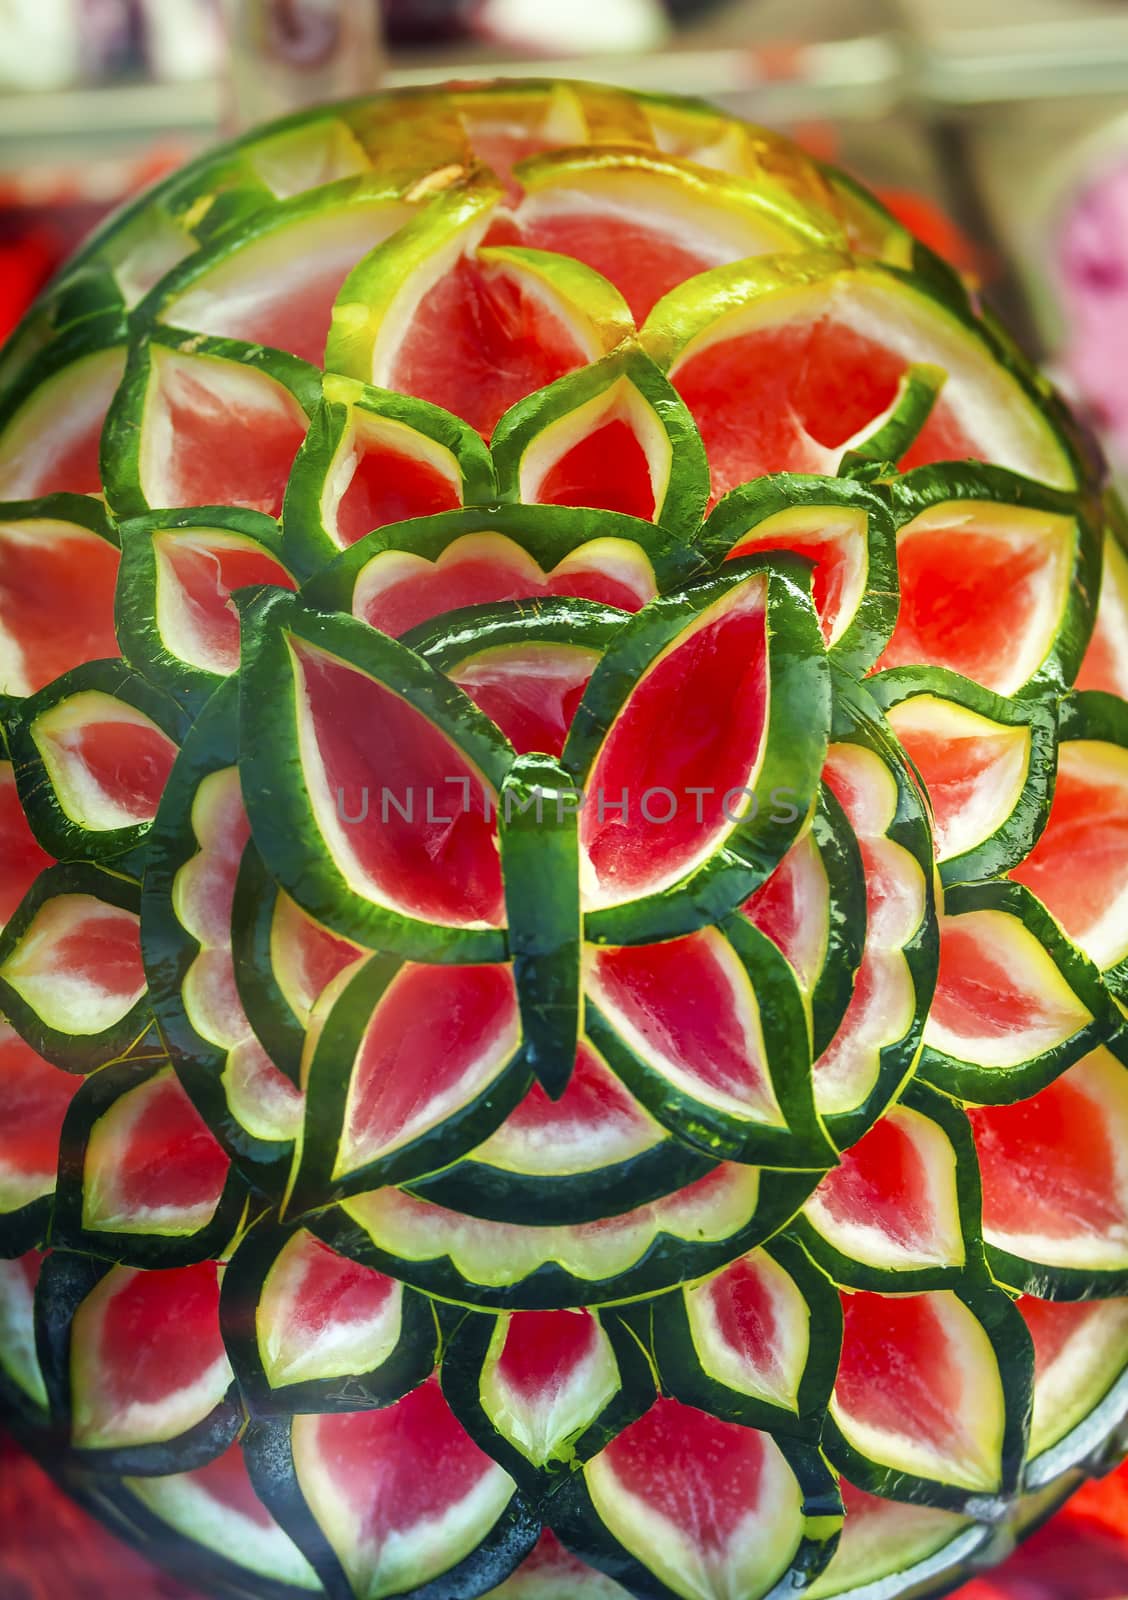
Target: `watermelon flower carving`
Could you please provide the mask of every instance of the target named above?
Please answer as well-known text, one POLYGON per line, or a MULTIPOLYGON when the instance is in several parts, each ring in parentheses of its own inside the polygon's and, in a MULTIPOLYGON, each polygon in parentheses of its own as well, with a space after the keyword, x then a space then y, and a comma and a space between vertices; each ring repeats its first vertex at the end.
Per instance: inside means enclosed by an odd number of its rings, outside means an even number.
POLYGON ((849 182, 779 139, 691 103, 538 82, 379 97, 294 118, 202 158, 110 223, 48 289, 0 359, 0 1396, 17 1434, 109 1525, 199 1584, 235 1597, 758 1600, 925 1597, 989 1561, 1122 1449, 1128 1380, 1128 568, 1121 518, 1069 417, 953 274, 849 182))

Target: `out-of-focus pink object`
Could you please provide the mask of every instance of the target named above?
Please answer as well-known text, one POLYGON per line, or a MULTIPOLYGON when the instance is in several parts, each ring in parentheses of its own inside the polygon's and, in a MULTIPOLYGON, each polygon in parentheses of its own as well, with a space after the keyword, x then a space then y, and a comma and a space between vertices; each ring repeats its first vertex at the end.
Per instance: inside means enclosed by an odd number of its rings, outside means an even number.
POLYGON ((1087 411, 1115 463, 1128 466, 1128 154, 1098 169, 1065 209, 1059 229, 1056 266, 1067 333, 1059 361, 1066 382, 1083 411, 1087 411))

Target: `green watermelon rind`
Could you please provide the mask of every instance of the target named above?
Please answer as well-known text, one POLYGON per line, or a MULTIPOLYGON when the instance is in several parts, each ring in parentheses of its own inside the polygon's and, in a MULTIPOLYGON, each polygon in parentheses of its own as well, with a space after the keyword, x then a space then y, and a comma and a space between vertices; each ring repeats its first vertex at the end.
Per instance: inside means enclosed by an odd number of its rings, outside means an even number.
POLYGON ((189 733, 167 783, 150 836, 141 904, 141 945, 152 1007, 164 1049, 187 1093, 216 1138, 254 1189, 263 1190, 273 1181, 283 1187, 289 1174, 292 1142, 262 1139, 248 1131, 231 1110, 222 1081, 228 1052, 197 1032, 187 1015, 182 996, 183 979, 202 948, 177 918, 173 909, 173 886, 178 871, 199 852, 199 844, 191 820, 192 805, 201 784, 212 774, 236 766, 238 751, 238 690, 234 680, 227 681, 215 692, 189 733))
MULTIPOLYGON (((50 1027, 0 974, 0 1004, 11 1025, 36 1052, 65 1071, 83 1075, 123 1056, 145 1035, 151 1020, 149 996, 144 993, 117 1022, 96 1033, 84 1034, 67 1033, 50 1027)), ((68 894, 85 895, 136 914, 140 904, 140 887, 134 879, 88 863, 68 862, 46 868, 35 880, 0 935, 0 970, 19 944, 39 909, 51 899, 68 894)))
POLYGON ((712 1171, 717 1162, 669 1137, 620 1162, 567 1174, 544 1175, 535 1170, 517 1172, 476 1160, 473 1152, 444 1170, 405 1186, 417 1197, 485 1221, 520 1224, 535 1216, 546 1225, 580 1225, 625 1212, 668 1195, 712 1171))
POLYGON ((670 476, 656 499, 654 520, 679 541, 689 542, 699 529, 709 495, 709 473, 703 444, 686 406, 662 372, 636 344, 626 341, 601 359, 566 375, 515 404, 498 421, 491 436, 490 447, 502 501, 521 502, 520 473, 525 454, 548 429, 624 380, 636 390, 668 438, 670 450, 670 476))
POLYGON ((602 654, 630 615, 626 611, 576 597, 555 595, 466 607, 424 623, 404 633, 400 640, 446 674, 486 650, 540 643, 570 645, 602 654))
POLYGON ((898 793, 896 812, 884 836, 907 851, 920 868, 924 879, 924 912, 919 927, 902 949, 915 994, 914 1015, 906 1034, 881 1048, 877 1077, 870 1091, 856 1107, 823 1116, 828 1132, 841 1151, 856 1143, 893 1101, 917 1067, 926 1017, 932 1002, 939 962, 939 938, 936 910, 932 832, 921 794, 879 708, 865 687, 836 672, 833 676, 833 718, 830 744, 855 745, 880 757, 895 781, 898 793))
POLYGON ((1054 713, 1038 702, 1005 698, 962 676, 942 668, 899 667, 880 671, 867 681, 867 689, 885 713, 919 695, 933 696, 974 712, 1006 728, 1026 727, 1030 730, 1031 747, 1025 780, 1018 801, 1004 823, 979 845, 937 863, 944 887, 991 878, 1006 872, 1026 856, 1045 827, 1049 813, 1057 761, 1057 739, 1054 713))
POLYGON ((849 478, 822 477, 811 474, 779 473, 760 477, 729 491, 716 505, 702 527, 696 542, 710 566, 721 569, 728 553, 766 519, 793 508, 820 508, 858 510, 866 516, 867 571, 864 593, 844 632, 827 650, 828 657, 840 670, 862 674, 874 665, 893 632, 899 595, 894 526, 886 497, 873 488, 849 478))
MULTIPOLYGON (((1128 749, 1128 705, 1116 696, 1099 691, 1073 691, 1059 703, 1059 747, 1075 740, 1095 740, 1128 749)), ((1117 1001, 1128 1006, 1128 955, 1110 967, 1102 969, 1102 979, 1117 1001)))
MULTIPOLYGON (((726 206, 730 215, 744 211, 781 235, 781 247, 825 244, 842 240, 841 227, 833 213, 818 211, 797 199, 784 184, 760 173, 754 182, 734 172, 697 163, 691 159, 672 155, 659 148, 641 148, 627 141, 601 140, 586 146, 546 150, 515 163, 514 173, 525 191, 534 195, 561 179, 591 171, 623 170, 674 178, 688 192, 705 193, 710 200, 726 206)), ((657 97, 651 97, 651 104, 661 103, 657 97)))
POLYGON ((233 970, 239 1000, 255 1034, 275 1065, 296 1085, 300 1085, 301 1065, 307 1030, 293 1010, 280 985, 271 958, 272 925, 281 892, 267 871, 252 840, 247 840, 236 878, 231 920, 233 970))
POLYGON ((902 376, 894 404, 885 418, 846 452, 839 466, 839 476, 861 482, 874 483, 896 475, 897 465, 910 450, 930 416, 947 377, 944 368, 924 363, 911 363, 902 376))
POLYGON ((90 1229, 84 1222, 85 1159, 89 1140, 97 1122, 123 1096, 144 1085, 165 1068, 165 1062, 142 1059, 117 1062, 87 1077, 68 1109, 60 1139, 58 1187, 50 1237, 52 1248, 84 1254, 143 1269, 177 1268, 223 1257, 243 1222, 249 1204, 246 1187, 233 1167, 229 1172, 212 1218, 192 1234, 90 1229))
POLYGON ((663 1391, 684 1403, 727 1421, 768 1431, 774 1436, 793 1435, 818 1443, 825 1409, 833 1388, 841 1346, 842 1314, 838 1291, 821 1266, 815 1262, 796 1233, 794 1218, 784 1233, 775 1236, 762 1249, 789 1274, 809 1307, 811 1336, 804 1371, 798 1387, 795 1411, 761 1397, 737 1391, 709 1372, 696 1345, 682 1287, 655 1298, 650 1306, 651 1348, 663 1391))
POLYGON ((243 1235, 224 1272, 220 1294, 220 1320, 224 1341, 245 1406, 252 1417, 353 1411, 390 1404, 412 1390, 433 1372, 438 1351, 438 1333, 433 1304, 407 1287, 402 1289, 401 1331, 396 1346, 376 1368, 344 1376, 305 1379, 277 1386, 272 1385, 263 1366, 256 1328, 256 1311, 267 1277, 284 1247, 300 1230, 269 1215, 261 1218, 243 1235))
MULTIPOLYGON (((1016 358, 969 307, 965 290, 953 287, 953 275, 917 272, 871 259, 852 257, 830 247, 788 255, 766 255, 712 268, 672 290, 652 309, 640 333, 641 344, 664 371, 673 369, 693 342, 733 310, 750 307, 773 295, 828 286, 836 277, 862 276, 891 296, 913 304, 909 315, 935 318, 949 334, 976 345, 984 360, 1002 371, 1014 386, 1014 398, 1043 433, 1048 480, 1055 479, 1065 489, 1077 484, 1081 468, 1073 433, 1064 431, 1060 414, 1051 403, 1052 394, 1036 379, 1027 363, 1016 358)), ((922 261, 936 261, 929 253, 918 258, 922 261)))
MULTIPOLYGON (((345 1576, 339 1559, 313 1515, 299 1485, 291 1447, 291 1417, 264 1417, 253 1420, 242 1440, 245 1457, 256 1492, 315 1569, 325 1587, 327 1600, 355 1600, 355 1591, 345 1576)), ((472 1600, 506 1578, 529 1552, 538 1538, 542 1522, 517 1489, 486 1537, 465 1558, 434 1579, 398 1592, 407 1600, 472 1600)))
POLYGON ((230 226, 214 235, 176 265, 132 309, 129 319, 136 330, 152 325, 179 326, 166 312, 178 296, 200 284, 214 268, 229 264, 244 247, 330 212, 373 206, 382 201, 392 203, 400 199, 399 187, 371 172, 344 177, 282 199, 268 192, 261 209, 252 212, 234 228, 230 226))
POLYGON ((1052 642, 1037 671, 1012 695, 1017 701, 1065 693, 1077 677, 1093 629, 1099 592, 1102 560, 1099 510, 1091 496, 1079 491, 1067 492, 996 466, 974 461, 920 466, 890 481, 888 487, 898 533, 920 513, 944 504, 970 500, 1054 514, 1072 520, 1076 528, 1074 558, 1062 614, 1052 642))
MULTIPOLYGON (((771 1437, 784 1456, 803 1493, 803 1529, 798 1546, 785 1571, 757 1600, 784 1600, 807 1586, 829 1563, 842 1525, 842 1505, 835 1481, 818 1447, 785 1435, 771 1437)), ((683 1593, 668 1586, 617 1540, 599 1517, 581 1470, 562 1482, 546 1506, 546 1521, 563 1543, 589 1565, 602 1572, 642 1600, 684 1600, 683 1593)))
POLYGON ((996 911, 1013 916, 1036 938, 1065 981, 1092 1018, 1065 1040, 1016 1067, 985 1067, 953 1057, 925 1043, 918 1067, 921 1078, 946 1093, 976 1105, 1004 1105, 1032 1096, 1101 1044, 1110 1044, 1120 1027, 1121 1016, 1096 967, 1067 937, 1051 915, 1025 886, 1006 880, 991 880, 983 883, 955 885, 945 892, 945 916, 952 917, 981 910, 996 911))
POLYGON ((155 511, 118 522, 122 553, 115 608, 115 628, 127 660, 192 715, 198 715, 224 676, 188 662, 178 656, 162 635, 157 619, 158 579, 153 540, 156 534, 181 530, 217 531, 234 534, 257 545, 263 553, 285 567, 277 520, 263 513, 241 507, 205 506, 155 511))
POLYGON ((322 1591, 288 1583, 235 1561, 215 1548, 176 1529, 142 1501, 132 1489, 129 1477, 115 1478, 107 1474, 83 1473, 70 1469, 59 1481, 67 1494, 113 1529, 114 1533, 152 1563, 174 1569, 179 1577, 227 1600, 246 1600, 249 1582, 254 1584, 254 1594, 265 1600, 314 1600, 322 1591))
POLYGON ((522 1026, 524 1063, 552 1099, 560 1099, 572 1074, 585 1010, 582 995, 580 861, 576 799, 569 775, 554 757, 537 753, 519 755, 504 780, 499 797, 498 838, 505 894, 508 951, 512 962, 522 1026))
POLYGON ((416 1178, 448 1165, 483 1141, 509 1115, 529 1087, 530 1075, 522 1042, 498 1075, 463 1105, 446 1113, 440 1122, 383 1155, 343 1174, 336 1171, 354 1061, 375 1008, 405 964, 397 958, 377 951, 351 974, 322 1023, 307 1070, 305 1118, 297 1167, 287 1197, 287 1212, 298 1217, 347 1197, 416 1178))
POLYGON ((1002 1290, 970 1273, 964 1284, 953 1292, 979 1322, 993 1348, 1004 1399, 1004 1431, 1000 1453, 1000 1480, 996 1491, 978 1491, 894 1467, 867 1456, 847 1439, 830 1409, 824 1422, 823 1446, 833 1466, 859 1488, 886 1499, 937 1507, 994 1522, 1007 1512, 1021 1488, 1033 1395, 1034 1369, 1033 1345, 1025 1324, 1010 1297, 1002 1290))
MULTIPOLYGON (((541 1264, 525 1277, 514 1282, 470 1282, 446 1253, 413 1260, 381 1246, 362 1223, 339 1206, 310 1218, 309 1228, 334 1249, 443 1300, 488 1310, 554 1309, 584 1304, 592 1307, 629 1301, 668 1288, 685 1279, 703 1276, 772 1237, 790 1220, 814 1186, 817 1173, 762 1171, 753 1216, 726 1238, 704 1243, 659 1230, 639 1257, 626 1270, 607 1278, 586 1278, 553 1261, 541 1264)), ((499 1281, 509 1277, 505 1262, 498 1262, 499 1281)), ((538 1215, 537 1226, 549 1225, 538 1215)))
POLYGON ((910 1082, 899 1095, 896 1103, 927 1117, 939 1127, 951 1144, 955 1158, 955 1179, 960 1231, 964 1247, 964 1260, 956 1264, 921 1267, 881 1267, 852 1258, 837 1248, 819 1229, 806 1212, 802 1213, 790 1224, 790 1231, 829 1277, 845 1289, 885 1293, 914 1293, 957 1288, 979 1277, 988 1280, 981 1225, 981 1187, 975 1147, 967 1117, 957 1102, 920 1081, 910 1082))
POLYGON ((641 675, 662 652, 676 647, 677 639, 707 608, 752 576, 766 575, 769 707, 756 783, 757 794, 786 794, 793 819, 780 820, 775 810, 757 806, 730 828, 708 859, 666 888, 585 914, 585 936, 597 944, 648 944, 672 938, 724 920, 768 877, 795 840, 816 802, 830 717, 829 682, 821 636, 808 590, 809 564, 775 556, 734 560, 723 574, 698 581, 679 594, 665 594, 624 626, 601 660, 576 711, 560 760, 584 788, 603 742, 641 675))
POLYGON ((531 1504, 540 1506, 563 1476, 573 1472, 648 1408, 656 1394, 649 1358, 626 1326, 609 1310, 595 1314, 610 1343, 620 1376, 619 1389, 580 1433, 567 1439, 563 1454, 538 1467, 502 1435, 481 1401, 480 1382, 497 1319, 492 1315, 467 1310, 445 1337, 441 1369, 441 1387, 451 1409, 474 1441, 512 1476, 531 1504))
POLYGON ((25 406, 33 401, 39 391, 57 379, 70 368, 88 358, 117 351, 125 358, 127 353, 128 328, 125 320, 117 310, 77 322, 53 336, 0 392, 0 447, 9 428, 16 423, 25 406))
POLYGON ((659 1060, 649 1059, 618 1030, 610 1014, 589 997, 585 1005, 585 1025, 593 1044, 622 1082, 655 1119, 678 1137, 712 1158, 777 1168, 826 1168, 837 1159, 816 1112, 810 1074, 810 1045, 802 996, 792 968, 773 941, 743 917, 731 917, 719 929, 746 972, 757 996, 765 1044, 767 1073, 784 1119, 784 1126, 744 1117, 708 1104, 669 1078, 659 1060))
POLYGON ((857 841, 840 805, 830 788, 823 782, 812 822, 813 834, 829 887, 830 905, 824 961, 810 997, 812 1055, 816 1060, 831 1042, 848 1009, 863 952, 867 913, 863 867, 857 841))
POLYGON ((465 755, 497 793, 515 756, 507 740, 457 686, 404 646, 351 617, 321 613, 293 597, 274 592, 243 613, 244 664, 240 676, 241 721, 239 766, 252 836, 270 874, 311 917, 345 938, 410 959, 456 963, 502 961, 507 954, 504 928, 425 922, 353 891, 333 857, 315 819, 297 753, 297 696, 287 637, 296 637, 369 677, 408 701, 465 755))
MULTIPOLYGON (((994 1279, 1010 1290, 1044 1300, 1073 1302, 1095 1299, 1108 1299, 1128 1295, 1128 1267, 1072 1267, 1036 1261, 1006 1250, 985 1239, 986 1258, 994 1279)), ((1120 1027, 1105 1043, 1105 1047, 1128 1073, 1128 1024, 1120 1027)))
POLYGON ((35 737, 36 719, 70 697, 87 691, 108 695, 146 716, 177 745, 187 732, 188 722, 181 708, 159 688, 119 659, 87 662, 64 673, 42 689, 17 704, 17 708, 5 721, 4 731, 20 801, 33 833, 45 851, 59 861, 84 861, 139 875, 144 865, 144 844, 150 825, 149 821, 106 830, 89 828, 65 810, 54 787, 35 737))
MULTIPOLYGON (((458 417, 429 402, 326 373, 321 403, 312 413, 307 437, 299 449, 288 481, 282 509, 282 546, 285 560, 303 581, 318 578, 347 548, 334 541, 324 523, 322 503, 326 483, 349 425, 351 410, 389 420, 437 444, 450 454, 459 468, 461 483, 460 497, 465 505, 491 504, 497 497, 493 463, 478 434, 458 417)), ((397 533, 408 524, 398 520, 393 525, 397 533)))
MULTIPOLYGON (((349 613, 353 610, 355 588, 366 563, 388 550, 405 551, 433 562, 461 535, 495 532, 516 542, 547 572, 594 537, 614 538, 634 545, 651 569, 660 593, 692 578, 700 569, 699 557, 663 527, 617 512, 599 512, 597 531, 591 513, 576 507, 507 504, 466 507, 400 522, 374 531, 341 553, 303 586, 302 597, 309 605, 349 613)), ((414 637, 422 628, 447 624, 442 618, 410 630, 404 637, 414 637)))
POLYGON ((155 347, 186 356, 231 362, 269 377, 285 388, 308 418, 321 398, 322 371, 287 353, 234 339, 199 335, 157 324, 143 337, 131 342, 125 373, 109 409, 101 436, 100 467, 106 502, 115 519, 122 520, 143 516, 161 507, 150 506, 141 482, 141 454, 152 366, 150 352, 155 347))
POLYGON ((423 279, 422 293, 432 285, 429 279, 434 263, 448 254, 452 264, 460 253, 457 247, 461 237, 473 243, 503 191, 484 168, 458 174, 446 188, 440 190, 396 233, 362 257, 344 278, 335 299, 325 353, 325 369, 367 383, 379 383, 381 375, 374 369, 378 338, 397 300, 417 274, 423 279))
MULTIPOLYGON (((55 1425, 67 1437, 70 1431, 72 1368, 72 1323, 81 1303, 114 1265, 109 1260, 54 1250, 42 1267, 36 1297, 36 1347, 55 1425)), ((75 1463, 99 1473, 159 1476, 204 1465, 225 1450, 238 1435, 245 1421, 234 1381, 224 1396, 203 1419, 173 1439, 102 1448, 70 1448, 75 1463)))

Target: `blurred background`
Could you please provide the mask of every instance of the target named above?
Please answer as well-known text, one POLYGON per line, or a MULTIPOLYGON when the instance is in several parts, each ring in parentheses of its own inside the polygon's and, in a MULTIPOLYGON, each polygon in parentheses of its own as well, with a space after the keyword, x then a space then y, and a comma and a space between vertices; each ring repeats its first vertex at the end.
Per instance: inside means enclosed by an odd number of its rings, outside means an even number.
POLYGON ((0 0, 0 336, 6 333, 57 263, 106 208, 221 134, 308 100, 451 75, 554 73, 708 96, 740 114, 788 132, 878 189, 900 218, 975 277, 1013 331, 1096 423, 1116 464, 1128 468, 1128 8, 1117 0, 0 0))

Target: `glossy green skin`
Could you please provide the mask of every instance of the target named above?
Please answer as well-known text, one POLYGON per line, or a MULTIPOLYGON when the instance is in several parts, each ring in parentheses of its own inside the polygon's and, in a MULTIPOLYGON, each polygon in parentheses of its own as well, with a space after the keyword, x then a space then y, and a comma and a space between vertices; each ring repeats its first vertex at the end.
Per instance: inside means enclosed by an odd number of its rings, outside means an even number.
POLYGON ((1016 917, 1039 941, 1075 993, 1093 1016, 1062 1043, 1011 1069, 992 1068, 958 1060, 927 1044, 921 1058, 921 1077, 947 1093, 982 1104, 1007 1104, 1037 1092, 1099 1045, 1111 1042, 1120 1028, 1120 1016, 1094 965, 1064 937, 1057 923, 1025 887, 1016 883, 996 881, 956 886, 945 898, 948 916, 980 910, 998 911, 1016 917))
POLYGON ((897 1102, 926 1116, 941 1129, 951 1145, 954 1157, 959 1230, 965 1244, 965 1261, 959 1265, 890 1269, 863 1262, 844 1253, 822 1234, 808 1214, 797 1217, 790 1230, 834 1282, 848 1289, 890 1293, 922 1292, 950 1288, 978 1280, 989 1281, 981 1232, 981 1185, 972 1136, 966 1116, 959 1104, 918 1080, 906 1088, 897 1102))

